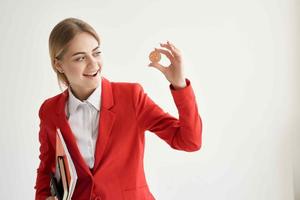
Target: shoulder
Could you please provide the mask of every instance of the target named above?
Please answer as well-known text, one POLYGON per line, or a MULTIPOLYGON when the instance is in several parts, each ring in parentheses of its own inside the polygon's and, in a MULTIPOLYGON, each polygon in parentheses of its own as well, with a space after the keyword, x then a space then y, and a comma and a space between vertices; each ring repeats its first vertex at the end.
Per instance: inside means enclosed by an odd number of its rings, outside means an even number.
POLYGON ((137 82, 111 82, 112 86, 112 88, 114 91, 115 92, 120 92, 125 93, 131 95, 137 93, 144 90, 143 89, 143 88, 141 84, 137 82))
POLYGON ((111 82, 112 86, 116 88, 120 88, 125 89, 127 88, 132 89, 135 87, 141 87, 141 84, 137 82, 117 82, 113 81, 115 82, 111 82))
POLYGON ((64 94, 65 96, 64 92, 62 92, 54 96, 44 99, 41 105, 40 104, 39 112, 39 116, 41 119, 45 119, 46 118, 46 114, 52 113, 51 112, 56 110, 56 106, 57 106, 60 99, 64 94))

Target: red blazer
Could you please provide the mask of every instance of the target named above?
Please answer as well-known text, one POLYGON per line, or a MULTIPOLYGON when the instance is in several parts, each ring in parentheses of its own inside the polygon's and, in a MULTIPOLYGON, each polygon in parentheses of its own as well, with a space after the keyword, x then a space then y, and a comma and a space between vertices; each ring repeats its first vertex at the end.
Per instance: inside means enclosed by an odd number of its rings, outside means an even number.
POLYGON ((186 79, 187 87, 176 90, 170 83, 169 87, 179 114, 179 120, 164 111, 148 97, 139 83, 111 82, 102 76, 102 86, 101 105, 99 123, 99 135, 96 144, 94 169, 90 169, 84 160, 79 150, 66 116, 64 107, 68 97, 68 93, 67 89, 61 93, 44 101, 39 110, 40 124, 39 136, 40 148, 40 163, 38 168, 35 187, 36 191, 35 195, 36 199, 44 199, 50 195, 49 183, 50 179, 49 173, 55 171, 55 142, 56 128, 60 128, 77 171, 78 179, 72 199, 79 199, 86 200, 90 199, 113 200, 151 200, 155 199, 148 188, 144 172, 143 162, 145 138, 144 132, 148 130, 154 133, 175 149, 190 152, 199 150, 201 146, 202 126, 202 122, 199 115, 194 93, 190 81, 186 79))

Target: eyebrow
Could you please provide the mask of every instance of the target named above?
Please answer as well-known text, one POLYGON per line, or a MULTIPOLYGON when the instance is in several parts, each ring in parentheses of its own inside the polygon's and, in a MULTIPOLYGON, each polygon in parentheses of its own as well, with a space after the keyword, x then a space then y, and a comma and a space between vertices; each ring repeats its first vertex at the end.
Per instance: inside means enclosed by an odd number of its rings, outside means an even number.
MULTIPOLYGON (((71 58, 72 57, 79 54, 85 54, 85 52, 77 52, 73 54, 72 54, 71 58)), ((100 47, 98 46, 96 47, 91 51, 94 51, 100 47)))

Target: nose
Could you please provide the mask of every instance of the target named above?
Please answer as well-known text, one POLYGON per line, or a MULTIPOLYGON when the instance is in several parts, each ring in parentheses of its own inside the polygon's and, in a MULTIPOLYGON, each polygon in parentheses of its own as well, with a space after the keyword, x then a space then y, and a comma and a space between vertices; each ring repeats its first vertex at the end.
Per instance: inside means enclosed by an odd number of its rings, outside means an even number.
POLYGON ((93 55, 88 55, 87 58, 90 63, 96 62, 97 60, 98 59, 92 56, 93 55))
POLYGON ((98 65, 98 60, 92 56, 88 56, 88 64, 89 68, 95 68, 95 69, 99 68, 98 65))

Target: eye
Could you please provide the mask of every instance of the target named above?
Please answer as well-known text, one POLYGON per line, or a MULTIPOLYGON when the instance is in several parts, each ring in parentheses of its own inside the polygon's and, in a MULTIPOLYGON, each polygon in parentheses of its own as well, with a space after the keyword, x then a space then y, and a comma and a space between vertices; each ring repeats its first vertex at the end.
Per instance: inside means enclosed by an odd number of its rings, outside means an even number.
POLYGON ((86 58, 84 57, 80 57, 75 60, 77 61, 82 61, 82 59, 86 58))
POLYGON ((100 55, 101 51, 97 52, 95 54, 96 56, 100 55))

